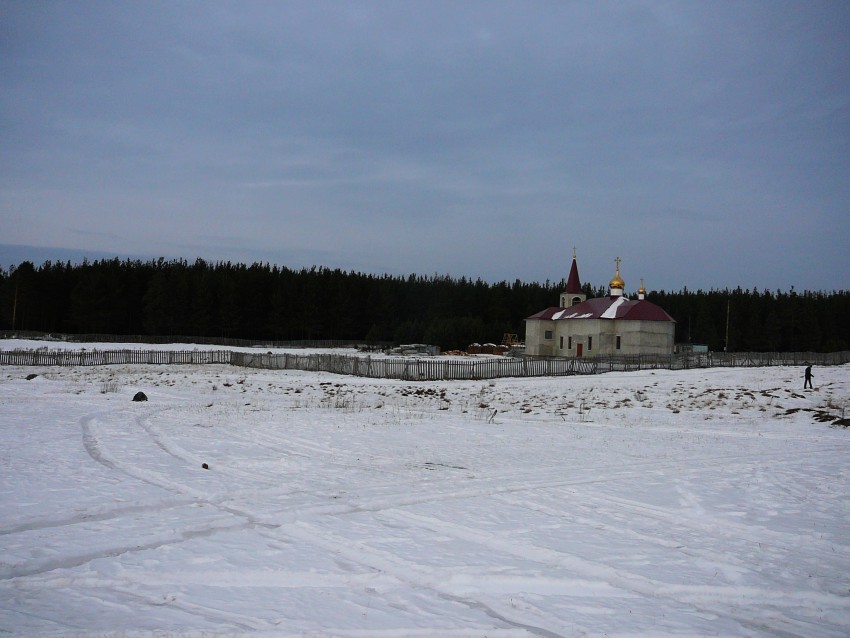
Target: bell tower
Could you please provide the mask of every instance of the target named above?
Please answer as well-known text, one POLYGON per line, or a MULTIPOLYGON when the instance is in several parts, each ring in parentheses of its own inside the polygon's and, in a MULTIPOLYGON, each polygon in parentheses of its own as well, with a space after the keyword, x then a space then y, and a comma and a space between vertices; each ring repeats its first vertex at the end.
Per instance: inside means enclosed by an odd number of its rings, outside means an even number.
POLYGON ((586 300, 586 296, 582 290, 577 264, 576 251, 574 246, 572 262, 565 290, 560 294, 560 308, 566 308, 571 307, 586 300))

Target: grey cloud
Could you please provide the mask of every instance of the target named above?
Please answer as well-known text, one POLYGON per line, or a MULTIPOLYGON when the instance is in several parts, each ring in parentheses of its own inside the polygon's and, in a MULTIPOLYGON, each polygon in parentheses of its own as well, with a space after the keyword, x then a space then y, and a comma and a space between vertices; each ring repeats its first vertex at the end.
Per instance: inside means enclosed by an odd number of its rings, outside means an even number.
MULTIPOLYGON (((102 241, 69 234, 69 248, 144 252, 144 241, 213 259, 220 254, 275 254, 280 259, 322 258, 324 265, 477 275, 487 278, 556 279, 564 275, 573 244, 604 280, 615 253, 625 253, 659 287, 747 285, 763 277, 771 287, 824 287, 847 270, 838 245, 847 234, 850 110, 850 8, 841 2, 674 3, 650 1, 598 3, 424 2, 151 2, 9 3, 0 21, 0 162, 0 225, 14 230, 6 242, 36 245, 37 231, 72 213, 75 227, 112 235, 102 241), (232 250, 196 231, 200 227, 219 227, 234 243, 232 250), (801 269, 796 251, 835 261, 801 269), (136 217, 155 222, 140 235, 136 217), (33 220, 29 230, 14 222, 22 216, 33 220), (400 250, 412 235, 418 244, 400 250)), ((45 233, 45 245, 60 245, 61 236, 45 233)))

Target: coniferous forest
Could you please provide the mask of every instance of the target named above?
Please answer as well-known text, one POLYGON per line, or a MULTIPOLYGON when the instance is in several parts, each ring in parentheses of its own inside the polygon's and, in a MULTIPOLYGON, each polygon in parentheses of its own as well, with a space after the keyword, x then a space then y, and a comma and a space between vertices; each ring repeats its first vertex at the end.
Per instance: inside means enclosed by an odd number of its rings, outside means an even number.
MULTIPOLYGON (((0 272, 0 329, 76 334, 148 335, 246 339, 262 341, 327 340, 437 344, 444 350, 465 348, 470 343, 500 342, 504 332, 524 336, 524 318, 555 304, 566 282, 525 283, 520 281, 494 283, 442 275, 404 277, 366 274, 318 267, 296 270, 264 263, 249 265, 195 260, 122 261, 117 258, 76 264, 49 261, 39 266, 27 262, 0 272)), ((826 352, 847 350, 850 345, 850 291, 812 292, 744 290, 740 289, 650 292, 646 298, 662 307, 676 320, 676 342, 708 345, 711 350, 748 351, 803 351, 826 352)), ((606 295, 607 289, 584 286, 589 297, 606 295)))

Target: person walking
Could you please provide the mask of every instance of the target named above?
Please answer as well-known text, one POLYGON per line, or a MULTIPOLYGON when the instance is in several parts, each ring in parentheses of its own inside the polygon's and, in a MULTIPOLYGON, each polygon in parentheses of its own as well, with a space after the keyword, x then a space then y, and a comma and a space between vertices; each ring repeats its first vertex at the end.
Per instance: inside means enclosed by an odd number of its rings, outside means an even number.
POLYGON ((812 377, 813 379, 812 370, 812 366, 810 363, 805 369, 804 378, 805 376, 804 383, 804 389, 808 388, 812 390, 812 377))

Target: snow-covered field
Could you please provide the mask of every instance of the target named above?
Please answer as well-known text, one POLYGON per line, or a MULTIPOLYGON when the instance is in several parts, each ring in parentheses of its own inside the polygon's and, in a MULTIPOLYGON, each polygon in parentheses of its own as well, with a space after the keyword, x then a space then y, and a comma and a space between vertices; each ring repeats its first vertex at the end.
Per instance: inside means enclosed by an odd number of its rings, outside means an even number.
POLYGON ((216 366, 116 366, 92 368, 25 368, 0 366, 0 634, 135 637, 244 635, 378 638, 618 636, 847 636, 850 625, 850 431, 825 422, 850 411, 849 367, 815 368, 815 391, 802 391, 802 369, 780 368, 640 372, 581 377, 417 384, 298 372, 275 372, 216 366), (146 392, 149 402, 131 402, 136 391, 146 392))

